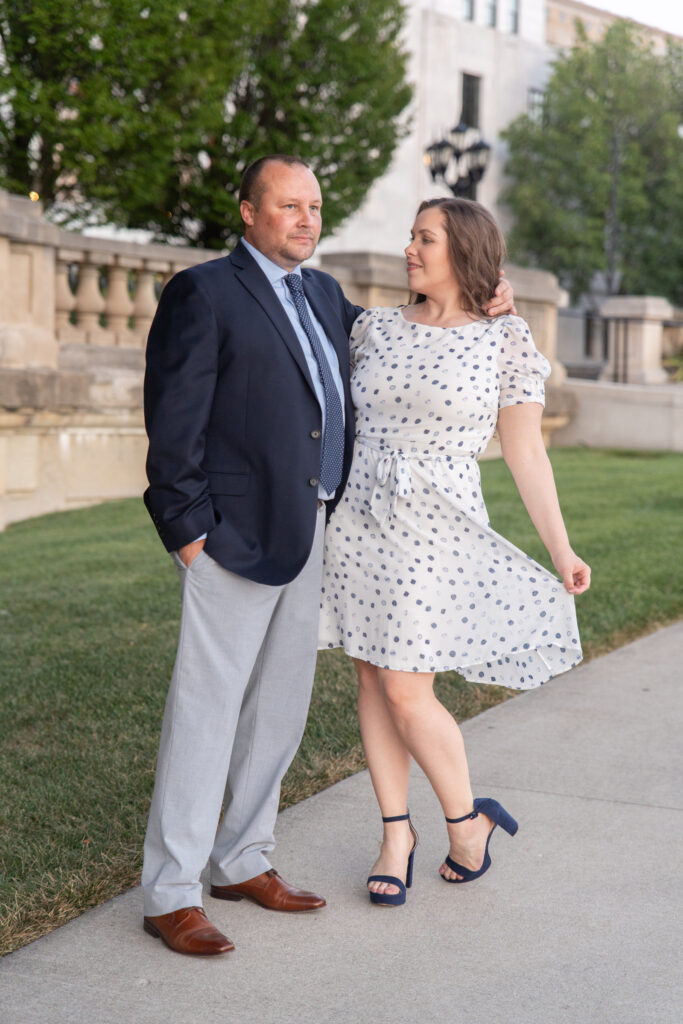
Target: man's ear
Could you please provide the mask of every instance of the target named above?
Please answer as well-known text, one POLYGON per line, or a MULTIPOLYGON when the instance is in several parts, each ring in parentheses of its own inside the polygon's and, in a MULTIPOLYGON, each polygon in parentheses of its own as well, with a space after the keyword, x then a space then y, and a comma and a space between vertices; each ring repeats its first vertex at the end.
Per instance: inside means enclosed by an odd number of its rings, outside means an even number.
POLYGON ((252 226, 254 222, 254 207, 252 203, 244 199, 240 204, 240 213, 243 223, 248 226, 252 226))

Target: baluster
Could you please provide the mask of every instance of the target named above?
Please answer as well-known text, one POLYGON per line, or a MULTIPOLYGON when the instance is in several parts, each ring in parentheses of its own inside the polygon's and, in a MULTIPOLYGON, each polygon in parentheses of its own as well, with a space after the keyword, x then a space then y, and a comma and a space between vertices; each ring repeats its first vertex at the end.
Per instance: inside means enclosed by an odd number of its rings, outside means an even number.
POLYGON ((70 322, 70 315, 76 304, 75 297, 71 289, 69 281, 70 269, 70 263, 58 258, 56 268, 56 325, 58 329, 67 326, 70 322))
POLYGON ((100 324, 100 317, 105 309, 105 301, 100 288, 100 258, 95 254, 91 254, 81 266, 80 271, 78 288, 76 294, 76 309, 78 326, 84 331, 87 343, 92 344, 99 344, 106 343, 106 334, 100 324))
POLYGON ((57 254, 56 267, 55 308, 55 319, 57 336, 61 342, 71 343, 85 340, 77 326, 71 323, 71 313, 76 307, 76 297, 70 285, 71 271, 72 266, 76 265, 80 271, 80 265, 82 258, 83 252, 59 249, 57 254))
POLYGON ((130 296, 128 285, 129 271, 139 265, 138 261, 117 255, 115 264, 109 268, 109 282, 106 303, 107 329, 115 335, 115 343, 119 346, 130 346, 135 340, 129 326, 131 317, 134 311, 134 303, 130 296))

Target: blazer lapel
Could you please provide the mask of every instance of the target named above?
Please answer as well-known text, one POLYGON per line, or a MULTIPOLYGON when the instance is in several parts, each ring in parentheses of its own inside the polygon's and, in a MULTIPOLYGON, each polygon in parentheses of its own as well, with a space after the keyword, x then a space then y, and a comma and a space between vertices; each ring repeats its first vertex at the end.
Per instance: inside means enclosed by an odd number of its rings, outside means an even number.
POLYGON ((315 391, 306 360, 297 337, 285 312, 271 285, 256 262, 240 242, 228 257, 235 268, 237 278, 264 310, 277 330, 312 390, 315 391))

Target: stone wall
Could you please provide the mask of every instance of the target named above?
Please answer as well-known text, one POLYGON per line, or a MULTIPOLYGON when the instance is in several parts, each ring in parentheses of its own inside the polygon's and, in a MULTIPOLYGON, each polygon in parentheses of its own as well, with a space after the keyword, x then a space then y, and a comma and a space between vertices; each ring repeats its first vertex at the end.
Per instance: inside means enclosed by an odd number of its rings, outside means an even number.
POLYGON ((574 411, 570 421, 553 436, 553 444, 564 446, 610 447, 623 449, 672 451, 683 452, 683 384, 639 385, 567 378, 564 389, 574 411))

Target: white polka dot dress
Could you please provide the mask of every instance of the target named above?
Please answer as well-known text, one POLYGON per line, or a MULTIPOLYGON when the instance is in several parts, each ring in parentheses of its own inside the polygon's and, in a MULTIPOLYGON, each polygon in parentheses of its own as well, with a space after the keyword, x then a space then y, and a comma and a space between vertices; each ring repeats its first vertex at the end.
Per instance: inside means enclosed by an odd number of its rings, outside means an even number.
POLYGON ((523 402, 542 402, 549 363, 535 348, 527 323, 515 315, 479 321, 453 329, 409 323, 398 308, 373 308, 358 316, 351 335, 352 391, 356 412, 356 439, 349 481, 327 527, 319 641, 319 648, 343 647, 348 654, 387 669, 414 672, 457 670, 469 680, 520 689, 534 688, 582 660, 573 600, 558 579, 490 528, 482 493, 477 459, 494 433, 499 408, 523 402))

